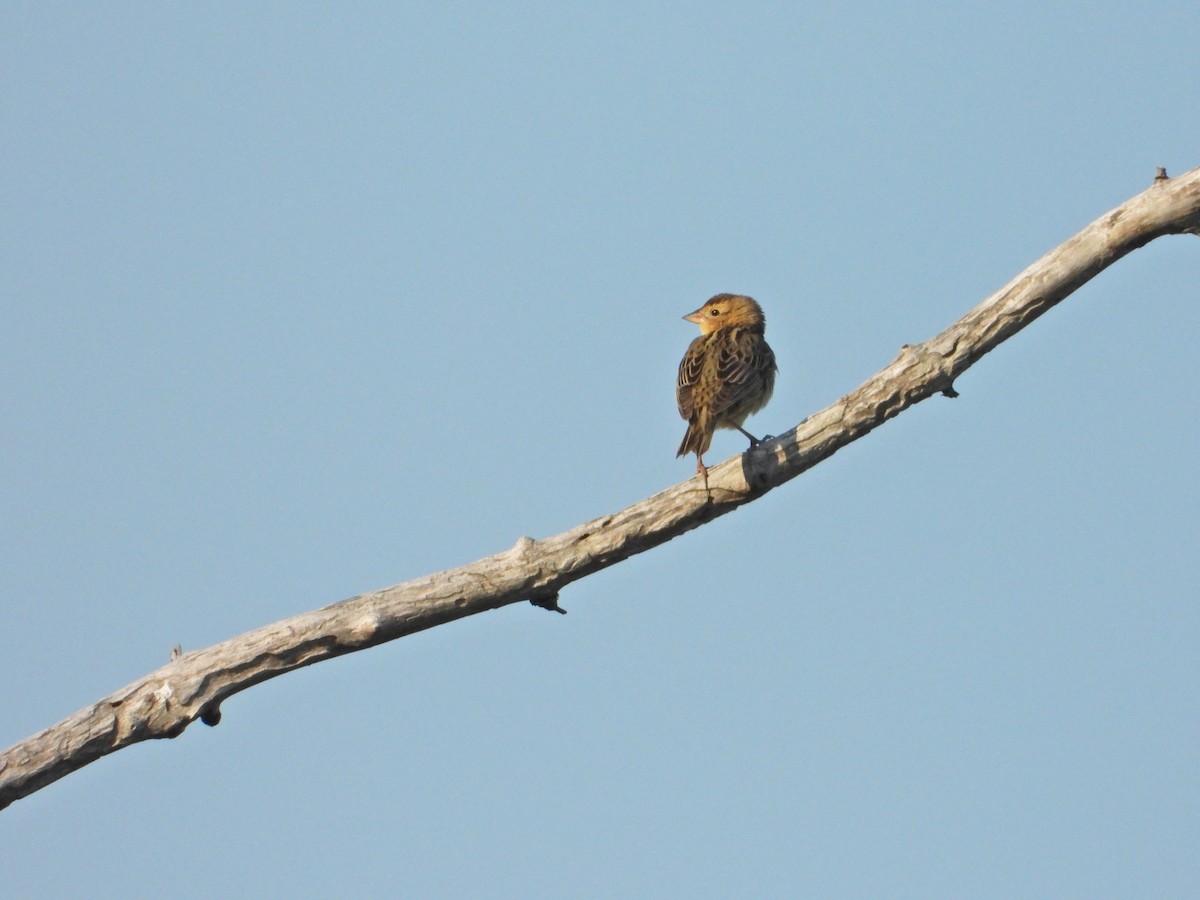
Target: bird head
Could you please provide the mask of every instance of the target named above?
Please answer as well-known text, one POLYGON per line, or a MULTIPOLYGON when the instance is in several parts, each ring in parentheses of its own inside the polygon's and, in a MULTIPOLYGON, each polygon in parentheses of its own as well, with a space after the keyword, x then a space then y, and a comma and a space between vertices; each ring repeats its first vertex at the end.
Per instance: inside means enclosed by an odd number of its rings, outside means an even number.
POLYGON ((744 326, 765 326, 765 319, 761 308, 756 301, 747 296, 723 293, 714 296, 697 310, 683 317, 686 320, 698 325, 703 335, 710 334, 720 328, 737 325, 744 326))

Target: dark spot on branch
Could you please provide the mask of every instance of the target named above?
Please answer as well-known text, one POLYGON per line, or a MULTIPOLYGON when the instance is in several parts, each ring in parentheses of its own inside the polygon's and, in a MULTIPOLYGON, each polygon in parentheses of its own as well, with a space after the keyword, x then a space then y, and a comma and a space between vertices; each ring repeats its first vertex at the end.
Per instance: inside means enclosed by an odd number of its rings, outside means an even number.
POLYGON ((558 605, 559 592, 553 592, 548 594, 540 594, 534 595, 529 598, 529 602, 536 607, 564 614, 568 612, 558 605))

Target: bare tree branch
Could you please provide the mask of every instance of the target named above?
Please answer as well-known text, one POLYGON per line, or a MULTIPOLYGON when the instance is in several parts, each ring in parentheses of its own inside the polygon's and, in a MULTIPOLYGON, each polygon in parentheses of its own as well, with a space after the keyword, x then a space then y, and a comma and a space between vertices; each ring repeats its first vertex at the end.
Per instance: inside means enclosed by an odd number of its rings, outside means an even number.
POLYGON ((953 380, 989 351, 1033 321, 1116 260, 1163 234, 1200 233, 1200 168, 1170 180, 1162 172, 1149 189, 1102 216, 1028 268, 949 328, 922 344, 903 347, 898 357, 864 384, 783 435, 710 469, 708 493, 697 476, 622 510, 540 541, 524 537, 510 550, 467 565, 352 598, 260 628, 205 649, 174 655, 170 663, 0 754, 0 809, 109 753, 147 739, 176 737, 196 718, 215 726, 223 700, 253 685, 303 666, 383 643, 452 620, 524 600, 555 610, 559 591, 572 582, 663 543, 759 497, 810 468, 905 409, 937 392, 954 397, 953 380))

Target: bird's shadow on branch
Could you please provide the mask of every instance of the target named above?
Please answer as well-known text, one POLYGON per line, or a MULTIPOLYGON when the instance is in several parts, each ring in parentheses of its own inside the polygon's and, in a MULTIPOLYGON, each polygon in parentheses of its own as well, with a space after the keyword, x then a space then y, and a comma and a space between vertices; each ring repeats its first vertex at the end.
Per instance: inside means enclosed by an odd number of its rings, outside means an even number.
POLYGON ((778 436, 768 435, 756 445, 749 448, 740 455, 740 462, 744 481, 748 489, 745 495, 746 500, 754 499, 798 474, 802 456, 796 433, 803 422, 778 436))

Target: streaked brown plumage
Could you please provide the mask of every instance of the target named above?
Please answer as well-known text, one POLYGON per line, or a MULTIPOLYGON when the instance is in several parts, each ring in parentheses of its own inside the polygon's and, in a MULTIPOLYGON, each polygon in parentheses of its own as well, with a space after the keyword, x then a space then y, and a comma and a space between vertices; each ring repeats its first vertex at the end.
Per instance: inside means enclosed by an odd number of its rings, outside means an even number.
POLYGON ((707 471, 701 455, 709 449, 715 428, 738 429, 755 445, 760 441, 741 427, 746 418, 764 407, 772 395, 777 368, 773 352, 765 340, 765 318, 759 305, 750 297, 723 293, 713 297, 701 307, 683 318, 700 326, 701 335, 692 341, 680 364, 676 389, 678 410, 689 425, 676 456, 695 451, 697 458, 697 472, 703 475, 707 486, 707 471))

